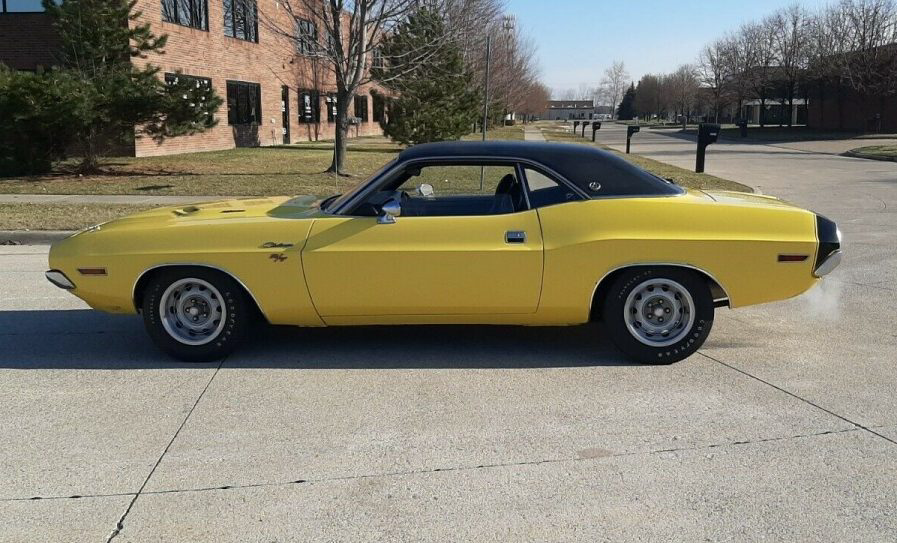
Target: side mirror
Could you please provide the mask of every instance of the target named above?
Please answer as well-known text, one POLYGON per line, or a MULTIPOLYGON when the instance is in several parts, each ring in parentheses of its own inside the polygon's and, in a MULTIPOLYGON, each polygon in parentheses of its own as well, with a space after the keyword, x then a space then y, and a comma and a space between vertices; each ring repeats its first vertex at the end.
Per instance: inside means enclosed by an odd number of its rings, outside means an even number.
POLYGON ((392 224, 396 222, 396 217, 401 216, 401 204, 397 199, 391 198, 385 202, 381 208, 381 212, 377 219, 378 224, 392 224))
POLYGON ((418 186, 417 191, 419 195, 423 197, 430 198, 434 196, 435 192, 433 186, 427 183, 425 183, 418 186))

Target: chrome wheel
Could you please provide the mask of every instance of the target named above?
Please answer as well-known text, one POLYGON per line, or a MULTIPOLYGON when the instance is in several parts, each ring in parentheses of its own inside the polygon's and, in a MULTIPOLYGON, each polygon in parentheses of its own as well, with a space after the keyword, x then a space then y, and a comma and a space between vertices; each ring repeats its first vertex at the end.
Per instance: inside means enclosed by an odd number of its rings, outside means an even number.
POLYGON ((691 330, 695 317, 695 306, 692 297, 686 288, 674 281, 661 278, 652 278, 641 283, 630 292, 624 305, 624 321, 631 335, 643 344, 655 347, 669 346, 681 340, 691 330))
POLYGON ((160 298, 159 312, 164 329, 171 337, 181 343, 194 346, 207 344, 217 338, 225 327, 227 311, 220 292, 211 284, 205 280, 194 278, 183 278, 169 285, 160 298))

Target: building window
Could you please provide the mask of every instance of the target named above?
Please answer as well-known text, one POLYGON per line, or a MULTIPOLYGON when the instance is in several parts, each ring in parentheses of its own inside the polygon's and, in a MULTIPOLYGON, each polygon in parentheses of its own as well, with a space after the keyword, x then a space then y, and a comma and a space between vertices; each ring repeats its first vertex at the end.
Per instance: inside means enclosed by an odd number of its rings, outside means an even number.
POLYGON ((208 17, 207 0, 162 0, 162 15, 163 21, 177 24, 202 30, 208 30, 208 17))
POLYGON ((297 22, 297 49, 300 54, 307 55, 312 55, 316 53, 318 44, 317 26, 310 20, 300 18, 297 22))
POLYGON ((331 123, 336 122, 337 112, 337 95, 334 93, 329 93, 326 98, 325 101, 327 105, 327 121, 331 123))
POLYGON ((385 64, 383 52, 381 47, 377 46, 372 49, 372 68, 377 70, 381 70, 385 68, 385 64))
POLYGON ((372 102, 373 121, 378 123, 385 122, 385 98, 382 94, 375 92, 371 92, 372 102))
POLYGON ((228 125, 257 124, 261 124, 261 114, 260 85, 255 83, 250 83, 234 81, 227 81, 228 125))
POLYGON ((354 98, 355 112, 355 117, 361 120, 359 122, 368 122, 367 96, 356 95, 354 98))
POLYGON ((225 35, 231 37, 251 42, 258 43, 258 26, 257 5, 256 0, 223 0, 224 12, 224 25, 225 35))
POLYGON ((299 103, 298 112, 298 121, 301 123, 318 123, 320 120, 320 98, 318 92, 310 90, 300 90, 298 94, 299 103))
MULTIPOLYGON (((164 76, 165 83, 168 85, 174 85, 180 82, 188 83, 198 89, 204 89, 208 91, 212 88, 212 80, 208 78, 171 73, 165 73, 164 76)), ((204 124, 211 127, 214 123, 214 115, 209 115, 204 124)), ((185 93, 182 98, 186 100, 191 97, 185 93)), ((207 92, 200 99, 204 101, 209 92, 207 92)), ((195 106, 191 102, 190 106, 195 106)))

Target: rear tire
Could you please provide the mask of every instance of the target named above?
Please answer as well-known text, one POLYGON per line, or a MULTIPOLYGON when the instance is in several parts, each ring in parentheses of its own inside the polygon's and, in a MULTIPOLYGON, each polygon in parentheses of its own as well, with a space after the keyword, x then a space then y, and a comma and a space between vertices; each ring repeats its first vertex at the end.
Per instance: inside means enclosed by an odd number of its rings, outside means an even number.
POLYGON ((145 327, 153 342, 162 350, 178 360, 189 362, 207 362, 221 359, 234 351, 242 342, 253 321, 251 307, 242 288, 226 274, 206 268, 181 268, 163 271, 150 280, 143 297, 142 310, 145 327))
POLYGON ((714 314, 714 305, 710 288, 702 278, 690 270, 670 267, 641 267, 623 272, 611 285, 602 306, 603 323, 615 345, 628 357, 635 361, 648 364, 669 364, 685 359, 700 348, 708 336, 712 327, 714 314))

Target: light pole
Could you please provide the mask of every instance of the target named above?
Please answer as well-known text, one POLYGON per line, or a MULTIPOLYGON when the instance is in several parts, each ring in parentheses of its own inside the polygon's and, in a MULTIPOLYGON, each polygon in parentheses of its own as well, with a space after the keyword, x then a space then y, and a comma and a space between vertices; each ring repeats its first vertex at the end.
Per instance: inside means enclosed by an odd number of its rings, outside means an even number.
POLYGON ((508 14, 503 16, 503 22, 502 27, 506 34, 506 53, 507 57, 506 64, 506 71, 507 75, 505 85, 506 89, 505 100, 505 115, 509 118, 506 120, 510 121, 510 104, 511 82, 513 81, 512 50, 512 38, 516 24, 516 20, 513 15, 508 14))
MULTIPOLYGON (((483 115, 482 130, 482 141, 485 142, 486 138, 488 115, 489 90, 490 68, 491 46, 491 35, 487 35, 486 48, 485 79, 485 89, 483 115)), ((480 191, 483 191, 484 181, 484 167, 481 167, 480 186, 480 191)))

